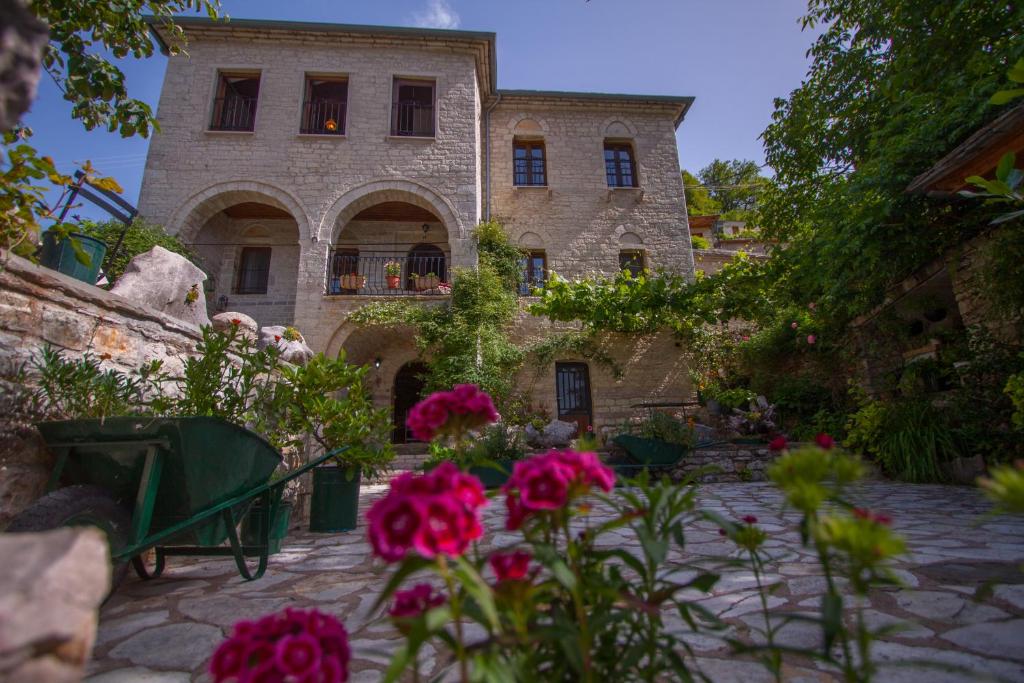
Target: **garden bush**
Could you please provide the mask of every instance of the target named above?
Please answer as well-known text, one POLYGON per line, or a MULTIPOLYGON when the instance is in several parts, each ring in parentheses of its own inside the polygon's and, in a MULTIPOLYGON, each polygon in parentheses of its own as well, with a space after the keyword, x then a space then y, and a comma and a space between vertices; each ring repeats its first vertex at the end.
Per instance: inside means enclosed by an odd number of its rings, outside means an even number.
POLYGON ((104 241, 108 246, 102 269, 112 285, 124 272, 132 258, 159 246, 186 258, 202 269, 193 251, 175 236, 167 234, 162 227, 149 222, 142 218, 136 218, 126 229, 123 223, 115 220, 99 222, 84 220, 76 227, 75 231, 104 241), (121 235, 124 230, 124 239, 116 253, 113 250, 121 235))

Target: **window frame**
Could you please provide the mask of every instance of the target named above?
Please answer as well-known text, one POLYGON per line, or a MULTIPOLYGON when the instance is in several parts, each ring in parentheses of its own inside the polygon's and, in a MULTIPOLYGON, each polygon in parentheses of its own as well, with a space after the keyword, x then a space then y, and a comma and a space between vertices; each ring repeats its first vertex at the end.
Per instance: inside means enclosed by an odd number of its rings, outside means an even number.
POLYGON ((630 141, 612 140, 605 140, 603 144, 602 158, 604 162, 606 182, 608 187, 612 189, 621 188, 639 188, 638 167, 634 145, 630 141), (622 151, 626 153, 629 160, 631 184, 625 184, 621 156, 622 151), (614 176, 609 173, 609 162, 614 163, 614 176), (613 152, 613 160, 608 159, 608 152, 613 152))
MULTIPOLYGON (((348 102, 350 81, 346 74, 320 74, 307 72, 304 76, 303 96, 300 106, 300 120, 299 135, 317 135, 338 136, 342 137, 347 135, 348 102), (310 125, 313 100, 311 90, 315 82, 320 82, 344 84, 345 90, 344 99, 340 101, 340 111, 337 121, 338 127, 336 131, 330 131, 325 128, 316 128, 310 125)), ((322 101, 331 103, 330 99, 322 101)))
POLYGON ((238 257, 238 265, 232 294, 241 295, 266 295, 269 291, 269 278, 271 267, 273 248, 268 246, 250 245, 241 247, 238 257), (258 284, 254 286, 246 281, 246 272, 251 270, 245 266, 249 256, 257 252, 266 254, 266 266, 261 278, 256 280, 258 284), (262 281, 262 290, 259 285, 262 281))
POLYGON ((512 173, 513 187, 547 187, 548 183, 546 145, 543 139, 517 138, 513 138, 512 173), (526 163, 526 169, 525 174, 527 182, 523 183, 518 182, 519 173, 516 167, 519 160, 515 153, 521 148, 526 149, 527 155, 523 159, 526 163), (538 148, 541 152, 541 169, 540 173, 542 182, 533 182, 536 175, 533 170, 532 158, 529 152, 538 148))
POLYGON ((438 125, 437 118, 438 114, 437 109, 438 88, 437 79, 432 77, 402 76, 395 75, 392 80, 392 87, 389 128, 391 137, 416 138, 436 138, 438 125), (411 132, 401 132, 399 128, 399 91, 402 86, 421 87, 429 85, 431 89, 431 115, 430 120, 431 124, 429 135, 415 129, 411 132))
POLYGON ((256 120, 259 109, 259 97, 262 90, 262 74, 260 70, 238 69, 217 69, 215 77, 214 95, 210 113, 207 130, 211 132, 254 133, 256 120), (225 110, 224 103, 227 98, 226 93, 231 79, 256 79, 256 95, 251 97, 252 103, 249 126, 248 128, 224 126, 224 119, 225 110))
POLYGON ((639 277, 643 272, 647 270, 646 253, 644 249, 634 248, 620 249, 618 257, 619 263, 619 271, 628 270, 634 278, 639 277))
POLYGON ((521 261, 523 279, 519 288, 519 296, 532 296, 532 290, 539 285, 542 289, 546 284, 548 273, 546 251, 542 249, 524 249, 524 255, 521 261), (532 279, 533 269, 533 260, 539 258, 541 265, 541 281, 538 283, 532 279))

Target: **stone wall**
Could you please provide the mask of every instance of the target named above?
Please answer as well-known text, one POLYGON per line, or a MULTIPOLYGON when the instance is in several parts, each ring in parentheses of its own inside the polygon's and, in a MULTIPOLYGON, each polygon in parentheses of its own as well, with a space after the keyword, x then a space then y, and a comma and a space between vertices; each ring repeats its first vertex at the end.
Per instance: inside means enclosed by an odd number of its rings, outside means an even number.
POLYGON ((733 482, 766 481, 766 467, 778 456, 764 446, 736 444, 721 444, 705 449, 700 449, 687 454, 683 462, 672 470, 670 475, 674 481, 681 481, 700 470, 709 469, 695 479, 699 482, 733 482))
POLYGON ((1023 320, 1015 320, 996 310, 986 295, 981 279, 984 266, 984 256, 986 248, 991 244, 991 234, 985 234, 972 239, 946 254, 947 268, 951 276, 953 289, 960 315, 965 326, 979 325, 986 328, 995 338, 1008 343, 1021 344, 1021 333, 1023 320))

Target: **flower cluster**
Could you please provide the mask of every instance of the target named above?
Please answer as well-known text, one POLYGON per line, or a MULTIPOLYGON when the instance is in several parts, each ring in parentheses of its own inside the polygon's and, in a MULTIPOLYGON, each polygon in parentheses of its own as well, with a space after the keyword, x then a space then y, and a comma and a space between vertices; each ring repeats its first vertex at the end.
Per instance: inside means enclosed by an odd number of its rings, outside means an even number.
POLYGON ((866 520, 889 527, 892 523, 892 519, 890 516, 883 513, 876 513, 867 509, 856 507, 852 510, 853 516, 858 519, 866 520))
POLYGON ((545 454, 515 463, 511 477, 502 489, 507 493, 506 504, 508 509, 507 530, 517 530, 531 513, 559 509, 565 506, 572 498, 587 493, 594 485, 609 493, 615 484, 615 473, 600 461, 594 452, 582 452, 567 450, 552 450, 545 454))
POLYGON ((446 597, 441 593, 435 592, 432 586, 422 582, 409 589, 395 593, 393 604, 388 613, 392 618, 411 618, 419 616, 429 610, 445 603, 446 597))
POLYGON ((225 681, 268 682, 302 681, 312 683, 341 683, 348 680, 350 653, 347 633, 343 625, 333 617, 315 610, 286 609, 282 612, 272 614, 255 621, 241 621, 235 624, 232 635, 217 648, 210 663, 210 671, 216 683, 225 681))
POLYGON ((410 410, 406 424, 416 438, 422 441, 430 441, 440 433, 457 434, 495 422, 500 418, 489 395, 472 384, 456 385, 452 391, 433 393, 410 410))
POLYGON ((439 555, 455 557, 464 553, 470 542, 480 537, 482 533, 479 510, 488 503, 482 484, 476 477, 462 472, 452 463, 444 462, 426 475, 406 473, 393 480, 388 494, 373 505, 367 515, 369 523, 369 538, 376 555, 389 562, 401 561, 411 548, 424 558, 431 559, 439 555))
POLYGON ((519 581, 525 579, 529 573, 532 556, 528 551, 517 551, 509 553, 495 553, 487 559, 499 582, 510 581, 519 581))

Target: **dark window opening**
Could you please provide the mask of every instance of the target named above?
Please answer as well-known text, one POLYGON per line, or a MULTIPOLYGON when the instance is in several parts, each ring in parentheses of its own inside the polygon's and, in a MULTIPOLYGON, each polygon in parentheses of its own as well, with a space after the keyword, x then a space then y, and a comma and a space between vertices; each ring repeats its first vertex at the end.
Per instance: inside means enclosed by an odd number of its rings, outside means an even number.
POLYGON ((393 90, 393 100, 391 134, 397 136, 433 137, 435 133, 434 114, 434 81, 395 79, 393 90))
POLYGON ((439 284, 447 281, 446 258, 444 252, 437 246, 426 244, 421 244, 413 247, 408 253, 406 270, 410 289, 421 292, 436 289, 439 284))
POLYGON ((546 186, 546 164, 544 143, 540 141, 525 141, 515 140, 514 145, 513 172, 513 181, 515 186, 546 186))
POLYGON ((362 278, 359 274, 359 253, 357 249, 340 249, 333 252, 330 271, 329 294, 355 294, 362 285, 362 278))
POLYGON ((544 251, 538 250, 531 250, 521 259, 522 277, 522 281, 519 288, 520 295, 525 296, 531 295, 535 289, 543 289, 546 282, 546 255, 544 251))
POLYGON ((344 135, 347 103, 347 79, 333 78, 335 79, 307 77, 306 82, 302 125, 299 131, 304 134, 323 134, 344 135))
POLYGON ((556 393, 559 419, 568 422, 575 422, 578 426, 577 434, 581 435, 589 431, 592 424, 592 405, 588 366, 584 363, 556 363, 556 393))
POLYGON ((605 143, 604 149, 607 183, 609 187, 637 187, 637 181, 632 148, 629 144, 619 143, 605 143))
POLYGON ((260 80, 259 75, 231 74, 221 74, 213 110, 213 114, 210 126, 211 130, 230 131, 253 131, 260 80))
POLYGON ((268 289, 269 272, 271 253, 271 247, 245 247, 241 250, 239 267, 235 293, 240 294, 266 294, 268 289))
POLYGON ((635 278, 641 275, 645 269, 644 254, 643 250, 623 250, 619 252, 619 271, 627 271, 635 278))

